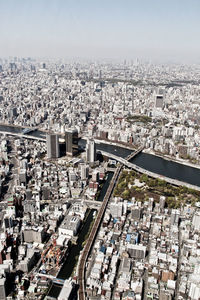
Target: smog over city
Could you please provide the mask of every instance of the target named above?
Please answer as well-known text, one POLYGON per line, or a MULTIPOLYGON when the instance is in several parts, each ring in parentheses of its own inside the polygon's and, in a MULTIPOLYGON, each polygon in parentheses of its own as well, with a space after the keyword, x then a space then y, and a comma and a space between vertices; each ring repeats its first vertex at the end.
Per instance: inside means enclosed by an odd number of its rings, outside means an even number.
POLYGON ((166 1, 152 0, 79 0, 75 1, 69 0, 0 0, 0 196, 0 300, 30 300, 39 299, 54 300, 200 300, 200 39, 200 0, 170 0, 166 1))

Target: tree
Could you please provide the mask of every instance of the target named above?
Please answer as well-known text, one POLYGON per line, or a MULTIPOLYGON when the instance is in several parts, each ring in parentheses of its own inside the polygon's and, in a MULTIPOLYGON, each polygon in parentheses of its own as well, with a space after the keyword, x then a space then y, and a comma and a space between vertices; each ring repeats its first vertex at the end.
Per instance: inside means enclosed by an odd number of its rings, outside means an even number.
POLYGON ((129 198, 130 196, 130 190, 126 189, 123 193, 123 195, 122 193, 123 198, 129 198))
POLYGON ((145 174, 143 174, 140 178, 140 182, 146 182, 144 183, 148 182, 148 176, 145 174))

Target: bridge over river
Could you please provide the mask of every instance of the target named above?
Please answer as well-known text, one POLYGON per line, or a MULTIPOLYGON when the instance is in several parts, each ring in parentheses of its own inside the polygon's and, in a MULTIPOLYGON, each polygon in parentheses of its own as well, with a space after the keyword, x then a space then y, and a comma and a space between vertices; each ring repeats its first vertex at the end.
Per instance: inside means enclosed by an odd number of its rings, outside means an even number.
MULTIPOLYGON (((174 179, 158 174, 147 170, 129 161, 125 158, 125 159, 121 157, 115 155, 101 150, 101 154, 108 157, 113 159, 119 162, 129 168, 134 169, 134 170, 147 175, 154 178, 163 180, 171 184, 178 186, 186 186, 186 187, 200 191, 200 187, 195 185, 190 184, 185 182, 174 179)), ((131 159, 138 154, 141 150, 136 153, 133 152, 133 155, 129 157, 131 159)))
MULTIPOLYGON (((155 178, 159 178, 165 180, 171 184, 180 185, 186 186, 193 189, 200 190, 200 169, 189 166, 183 165, 183 164, 161 158, 154 155, 141 152, 129 162, 124 160, 124 159, 134 151, 130 147, 103 140, 95 139, 97 148, 97 150, 108 157, 115 159, 128 167, 155 178)), ((33 139, 45 142, 46 140, 46 131, 38 130, 34 128, 35 130, 26 134, 23 134, 24 127, 0 124, 0 133, 17 136, 25 138, 33 139)), ((83 137, 80 141, 80 145, 84 147, 86 143, 86 137, 83 137)))

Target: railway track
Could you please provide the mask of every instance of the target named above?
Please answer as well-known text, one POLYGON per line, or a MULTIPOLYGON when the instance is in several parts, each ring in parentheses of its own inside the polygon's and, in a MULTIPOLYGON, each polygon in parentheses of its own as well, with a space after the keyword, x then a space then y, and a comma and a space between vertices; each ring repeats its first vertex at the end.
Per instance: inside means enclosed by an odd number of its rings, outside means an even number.
POLYGON ((112 194, 113 189, 118 178, 121 170, 122 168, 122 164, 120 164, 117 168, 114 174, 107 191, 103 200, 102 205, 98 213, 97 217, 93 226, 86 244, 82 253, 82 254, 79 265, 78 274, 78 281, 79 287, 78 294, 79 300, 85 300, 85 266, 94 241, 101 223, 103 216, 109 200, 112 194))

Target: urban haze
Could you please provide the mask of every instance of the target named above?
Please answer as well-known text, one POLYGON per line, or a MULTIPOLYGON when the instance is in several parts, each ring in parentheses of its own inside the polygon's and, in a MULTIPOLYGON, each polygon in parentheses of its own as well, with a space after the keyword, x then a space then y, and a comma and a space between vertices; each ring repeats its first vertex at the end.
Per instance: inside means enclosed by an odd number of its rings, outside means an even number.
POLYGON ((65 0, 30 0, 6 1, 0 0, 0 198, 0 300, 22 299, 72 300, 200 300, 200 40, 200 2, 196 0, 187 1, 129 0, 75 1, 65 0))

